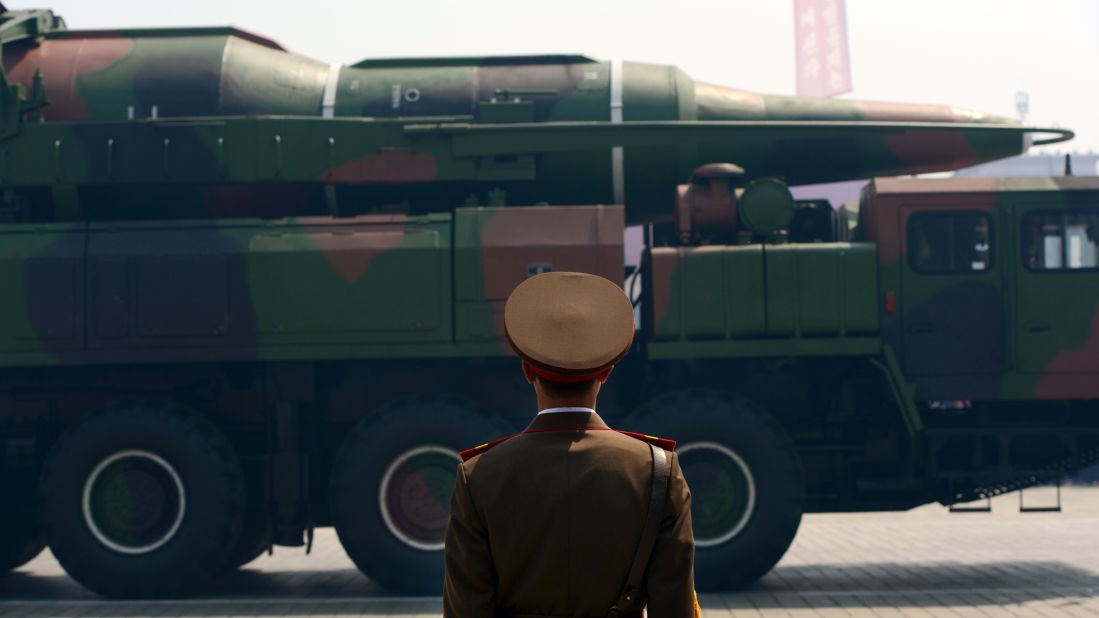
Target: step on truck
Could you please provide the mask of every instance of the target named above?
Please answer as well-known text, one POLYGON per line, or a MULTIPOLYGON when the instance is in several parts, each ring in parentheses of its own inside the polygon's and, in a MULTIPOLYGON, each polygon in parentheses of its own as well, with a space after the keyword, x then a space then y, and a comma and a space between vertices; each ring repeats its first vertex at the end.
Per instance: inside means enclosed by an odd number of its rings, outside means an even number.
POLYGON ((501 333, 502 306, 511 290, 528 276, 549 270, 594 272, 620 283, 636 306, 638 337, 602 392, 600 413, 616 427, 674 438, 692 492, 699 589, 726 590, 753 582, 771 569, 790 545, 804 513, 902 510, 926 503, 960 504, 1057 478, 1091 463, 1099 447, 1099 292, 1099 181, 1083 178, 925 180, 887 176, 953 169, 1072 137, 1067 130, 1037 128, 950 107, 771 97, 694 81, 674 67, 563 56, 367 60, 335 67, 290 53, 272 41, 234 28, 74 31, 50 11, 0 11, 0 571, 16 569, 48 546, 68 574, 107 597, 151 597, 184 594, 274 548, 310 548, 315 527, 333 526, 349 556, 368 577, 396 593, 432 594, 441 588, 443 540, 459 451, 521 429, 535 409, 533 398, 501 333), (792 198, 788 185, 873 177, 856 208, 792 198), (641 265, 625 268, 625 226, 644 226, 641 265))

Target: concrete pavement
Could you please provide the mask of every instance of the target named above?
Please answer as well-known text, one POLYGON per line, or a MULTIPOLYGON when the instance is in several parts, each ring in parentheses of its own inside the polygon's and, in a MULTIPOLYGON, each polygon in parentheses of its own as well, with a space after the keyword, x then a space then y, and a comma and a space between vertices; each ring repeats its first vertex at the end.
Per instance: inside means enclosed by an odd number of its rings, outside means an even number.
MULTIPOLYGON (((1064 513, 1019 513, 1017 494, 995 499, 992 514, 949 514, 940 506, 927 506, 904 513, 807 515, 793 547, 777 568, 751 589, 739 593, 701 595, 705 617, 933 616, 1099 616, 1099 488, 1069 488, 1064 491, 1064 513)), ((122 602, 99 599, 68 578, 47 552, 18 571, 0 578, 0 617, 31 616, 133 617, 150 616, 248 616, 364 616, 437 617, 442 613, 439 599, 392 598, 354 569, 331 530, 319 530, 313 554, 284 548, 218 580, 200 599, 122 602)), ((1039 489, 1026 492, 1027 502, 1052 502, 1053 490, 1039 489)))

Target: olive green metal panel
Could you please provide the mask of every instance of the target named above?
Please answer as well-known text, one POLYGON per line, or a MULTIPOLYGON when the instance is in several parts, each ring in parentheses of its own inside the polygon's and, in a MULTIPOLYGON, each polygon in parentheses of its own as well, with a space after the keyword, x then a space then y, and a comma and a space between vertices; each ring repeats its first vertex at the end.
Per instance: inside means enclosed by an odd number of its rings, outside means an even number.
POLYGON ((683 248, 659 247, 645 250, 642 257, 646 287, 643 291, 643 299, 642 309, 644 329, 650 341, 680 340, 682 336, 682 294, 678 288, 682 285, 677 277, 680 258, 683 248))
POLYGON ((772 245, 767 247, 767 297, 768 335, 796 334, 802 336, 837 336, 849 334, 872 334, 877 331, 877 292, 874 286, 876 253, 872 244, 852 245, 844 243, 772 245))
POLYGON ((623 234, 624 230, 624 209, 619 206, 574 206, 542 207, 480 207, 460 208, 455 210, 455 340, 459 342, 497 340, 504 349, 502 321, 504 303, 514 287, 533 274, 550 271, 576 271, 597 274, 621 284, 624 274, 623 234))
MULTIPOLYGON (((844 302, 846 298, 844 280, 843 255, 834 251, 813 251, 814 247, 806 247, 804 251, 797 251, 799 285, 798 320, 800 333, 804 336, 834 336, 843 333, 845 323, 844 302), (804 302, 804 299, 812 299, 811 303, 804 302)), ((786 247, 775 247, 777 251, 786 247)))
POLYGON ((726 321, 730 304, 728 287, 725 275, 726 256, 719 250, 709 250, 705 248, 691 254, 681 265, 681 283, 678 291, 682 298, 681 305, 683 316, 681 333, 684 338, 694 340, 727 338, 726 321))
POLYGON ((764 256, 762 246, 752 245, 740 247, 731 247, 725 253, 725 271, 723 279, 728 300, 727 314, 727 336, 748 338, 762 336, 766 331, 766 287, 763 264, 764 256))
POLYGON ((647 345, 647 356, 651 359, 665 359, 744 358, 799 357, 875 356, 882 354, 882 345, 879 337, 837 337, 833 338, 782 338, 731 340, 654 342, 647 345))
POLYGON ((418 219, 395 216, 358 217, 349 219, 225 220, 215 223, 131 224, 93 225, 89 232, 87 287, 90 321, 87 349, 124 351, 156 347, 170 359, 172 349, 217 346, 246 355, 267 355, 269 350, 292 347, 309 356, 326 357, 325 346, 376 343, 443 343, 451 340, 450 237, 449 215, 418 219))
POLYGON ((830 243, 826 244, 715 246, 652 249, 647 257, 652 289, 649 293, 653 329, 649 354, 663 358, 739 356, 877 354, 878 313, 876 287, 867 284, 876 274, 876 252, 873 244, 830 243))
POLYGON ((766 253, 766 298, 767 324, 766 335, 770 337, 791 337, 799 334, 800 296, 797 253, 784 247, 768 247, 766 253))
POLYGON ((765 334, 766 326, 763 250, 761 245, 653 249, 650 256, 654 284, 655 340, 697 340, 757 337, 765 334))
POLYGON ((845 335, 861 335, 878 334, 880 327, 880 308, 877 300, 880 296, 877 287, 877 246, 871 243, 851 243, 844 252, 843 285, 845 321, 845 335))
POLYGON ((32 226, 0 225, 0 289, 7 290, 0 298, 0 349, 5 353, 29 353, 36 357, 50 358, 53 353, 78 348, 83 345, 83 331, 84 309, 81 280, 84 257, 84 225, 57 225, 32 226))
POLYGON ((337 234, 320 227, 277 231, 256 230, 248 233, 248 272, 260 335, 294 339, 297 335, 310 336, 309 342, 322 342, 330 338, 363 341, 444 341, 450 339, 450 273, 448 244, 449 230, 444 226, 381 226, 377 229, 362 228, 337 234), (301 287, 302 282, 309 282, 307 291, 301 287))
POLYGON ((876 333, 878 324, 877 294, 873 283, 876 272, 876 252, 873 244, 830 243, 805 245, 776 245, 767 247, 767 261, 768 333, 772 335, 795 334, 808 337, 835 336, 876 333))

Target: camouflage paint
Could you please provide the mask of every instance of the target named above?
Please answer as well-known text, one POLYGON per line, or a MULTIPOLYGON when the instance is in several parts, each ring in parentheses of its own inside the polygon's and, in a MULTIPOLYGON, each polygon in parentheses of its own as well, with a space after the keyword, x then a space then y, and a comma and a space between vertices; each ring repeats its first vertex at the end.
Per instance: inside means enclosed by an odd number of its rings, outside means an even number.
POLYGON ((624 217, 622 208, 610 206, 579 206, 575 207, 481 207, 457 209, 455 213, 456 341, 493 341, 507 354, 512 354, 504 338, 503 309, 508 296, 515 287, 533 273, 553 271, 580 271, 594 273, 621 284, 625 270, 623 249, 624 217))
POLYGON ((1099 295, 1094 292, 1095 271, 1033 272, 1027 268, 1022 251, 1022 219, 1027 213, 1072 210, 1099 214, 1099 183, 1093 178, 1027 178, 879 179, 866 189, 860 209, 862 238, 879 245, 879 286, 882 291, 882 339, 897 349, 907 378, 916 386, 918 399, 1015 400, 1048 399, 1090 399, 1099 397, 1099 363, 1095 362, 1096 318, 1099 313, 1099 295), (915 212, 984 212, 991 218, 993 263, 986 271, 954 274, 919 274, 909 266, 906 225, 915 212), (920 337, 937 332, 936 344, 917 343, 920 337), (895 311, 886 308, 891 301, 895 311))
MULTIPOLYGON (((128 37, 116 36, 100 40, 84 54, 85 41, 78 39, 64 39, 46 42, 38 46, 18 45, 5 46, 3 57, 5 69, 13 83, 31 84, 35 71, 40 70, 44 77, 50 75, 46 91, 50 104, 48 112, 43 112, 47 119, 87 120, 94 116, 89 104, 76 85, 83 74, 99 72, 118 63, 131 54, 136 42, 128 37)), ((125 110, 121 109, 118 118, 125 118, 125 110)))
POLYGON ((19 364, 53 363, 82 347, 85 314, 79 265, 85 252, 85 224, 45 224, 36 226, 16 225, 0 225, 0 280, 6 289, 18 292, 5 295, 0 305, 0 354, 8 363, 19 364))
MULTIPOLYGON (((497 378, 510 351, 501 336, 501 306, 512 288, 530 274, 548 269, 592 271, 621 282, 623 223, 669 220, 679 185, 700 165, 732 161, 747 170, 747 180, 777 175, 794 184, 943 170, 1024 152, 1038 132, 1070 137, 1072 132, 1022 127, 1007 119, 947 107, 767 96, 696 82, 674 67, 563 56, 370 60, 336 68, 287 52, 270 41, 230 28, 71 32, 59 21, 14 22, 3 12, 4 66, 0 86, 0 282, 15 292, 0 302, 0 363, 11 375, 7 405, 53 419, 77 419, 123 393, 162 389, 164 398, 190 397, 233 432, 247 432, 248 455, 278 455, 268 470, 281 516, 299 508, 301 469, 321 471, 347 425, 369 419, 385 432, 401 427, 397 412, 427 370, 455 389, 474 366, 497 378), (331 434, 296 452, 294 422, 299 412, 331 434), (279 447, 268 453, 256 428, 272 429, 279 447), (380 404, 379 418, 364 414, 363 403, 380 404), (624 201, 626 206, 574 206, 624 201)), ((1097 182, 1070 179, 1035 181, 878 181, 867 190, 857 242, 786 244, 781 234, 728 245, 651 248, 643 272, 644 313, 638 352, 621 365, 604 400, 633 407, 659 387, 742 387, 788 424, 796 444, 823 455, 812 509, 903 508, 935 499, 955 501, 1007 475, 1015 485, 1035 482, 1034 464, 965 474, 957 494, 935 467, 956 436, 922 417, 917 399, 1021 400, 1098 398, 1099 300, 1091 273, 1029 274, 1017 255, 1018 218, 1030 210, 1096 205, 1097 182), (982 277, 915 278, 906 263, 904 226, 914 210, 937 208, 988 211, 999 236, 995 266, 982 277), (913 322, 949 322, 959 301, 969 314, 939 346, 958 363, 963 337, 1001 338, 1005 366, 976 375, 938 362, 935 344, 915 351, 905 330, 913 322), (1040 320, 1052 320, 1046 334, 1019 330, 1040 320)), ((973 433, 994 436, 1008 450, 1012 427, 978 423, 973 433)), ((327 522, 286 515, 284 533, 327 522)), ((511 405, 518 399, 477 394, 471 399, 511 405)), ((474 418, 473 404, 449 407, 464 420, 474 418)))
POLYGON ((1095 270, 1035 272, 1025 266, 1020 235, 1023 217, 1030 213, 1075 210, 1099 214, 1099 180, 1072 177, 1032 179, 877 179, 867 188, 861 205, 860 242, 852 245, 801 245, 806 250, 823 252, 783 276, 771 277, 783 267, 777 252, 799 252, 799 245, 753 245, 652 248, 646 255, 646 326, 649 353, 652 358, 724 357, 737 358, 777 355, 867 355, 881 357, 883 343, 896 350, 904 380, 914 386, 916 400, 999 400, 1090 399, 1099 397, 1099 295, 1088 282, 1097 277, 1095 270), (907 223, 914 214, 923 213, 986 213, 992 225, 992 264, 987 270, 954 274, 920 274, 908 264, 907 223), (839 270, 847 275, 834 282, 827 273, 798 274, 806 264, 822 268, 822 258, 862 246, 878 257, 865 262, 850 262, 839 270), (845 310, 874 315, 872 320, 850 331, 842 326, 848 320, 821 317, 844 291, 844 280, 854 284, 840 304, 845 310), (798 344, 836 333, 847 333, 816 347, 798 344), (810 313, 802 311, 799 293, 813 299, 810 313), (816 333, 806 328, 807 318, 817 319, 816 333))
MULTIPOLYGON (((74 115, 54 109, 53 120, 118 119, 126 104, 145 103, 136 111, 148 111, 156 98, 162 99, 161 117, 254 114, 319 115, 329 66, 287 51, 267 39, 233 28, 196 28, 105 31, 57 31, 48 33, 36 46, 10 44, 5 64, 12 81, 29 86, 35 67, 47 74, 47 93, 52 101, 84 98, 112 100, 112 105, 89 105, 90 115, 74 115)), ((606 120, 608 116, 611 64, 580 56, 533 56, 529 57, 432 58, 366 60, 349 67, 340 67, 334 104, 335 116, 449 116, 476 115, 480 103, 528 97, 534 104, 530 121, 571 120, 606 120)), ((624 106, 627 120, 800 120, 1015 124, 1014 120, 944 105, 906 104, 758 94, 695 81, 675 67, 628 62, 624 64, 624 106)))
POLYGON ((722 245, 695 247, 660 247, 649 249, 644 257, 647 286, 644 321, 650 355, 662 358, 718 357, 735 358, 801 355, 879 355, 877 294, 873 283, 876 273, 876 246, 866 243, 815 243, 799 245, 722 245))
MULTIPOLYGON (((628 222, 667 219, 678 183, 701 163, 736 160, 752 177, 778 175, 797 183, 934 170, 1017 153, 1025 148, 1031 130, 998 118, 943 106, 885 104, 759 95, 696 82, 675 67, 595 61, 581 56, 369 60, 336 69, 283 50, 270 41, 230 28, 200 29, 48 32, 6 45, 5 63, 13 81, 30 89, 36 69, 44 71, 48 122, 18 124, 22 111, 5 104, 17 132, 0 142, 0 180, 15 208, 46 191, 42 205, 26 210, 29 221, 150 221, 86 229, 97 277, 124 279, 114 268, 150 269, 160 262, 170 271, 208 272, 192 282, 214 306, 191 308, 191 326, 150 317, 191 301, 167 291, 152 295, 145 310, 94 305, 89 342, 97 343, 102 324, 104 350, 145 346, 124 344, 132 336, 200 338, 253 348, 259 357, 351 354, 337 340, 364 344, 361 354, 371 357, 370 344, 408 343, 402 354, 456 355, 455 340, 498 344, 498 306, 510 285, 526 271, 503 275, 492 265, 522 262, 523 247, 508 248, 529 229, 549 233, 554 225, 529 226, 541 216, 535 210, 515 220, 486 208, 454 249, 449 245, 455 227, 465 230, 457 204, 482 202, 604 203, 614 198, 611 148, 623 146, 628 222), (318 291, 289 304, 276 301, 299 293, 271 273, 286 271, 315 282, 318 291), (395 287, 404 260, 434 291, 403 294, 395 287), (484 272, 479 285, 451 280, 451 260, 458 272, 484 272), (614 80, 622 79, 622 120, 612 115, 614 80), (454 286, 463 305, 454 320, 445 300, 454 286), (134 260, 139 245, 150 255, 125 268, 110 260, 134 260), (331 118, 323 118, 327 85, 333 85, 331 118), (273 223, 234 217, 290 217, 273 223), (382 295, 401 299, 390 306, 377 302, 382 295), (327 213, 348 217, 329 221, 314 218, 327 213), (197 257, 188 247, 206 247, 197 257)), ((740 333, 728 326, 722 338, 808 334, 813 315, 791 316, 794 331, 772 332, 784 302, 765 303, 763 333, 740 333)), ((874 349, 876 327, 848 332, 838 317, 845 354, 874 349)), ((703 306, 676 268, 657 276, 657 288, 677 288, 695 312, 703 306)), ((621 239, 550 237, 549 246, 594 246, 610 255, 621 239)), ((67 254, 74 234, 43 238, 39 252, 67 254)), ((577 268, 603 261, 609 277, 620 279, 621 265, 578 253, 577 268)), ((657 301, 657 336, 676 313, 657 301)), ((781 268, 783 249, 774 248, 768 272, 781 268)), ((149 290, 157 289, 167 272, 147 275, 149 290)), ((801 349, 826 354, 829 347, 818 340, 801 349)), ((577 223, 564 214, 562 231, 577 223)), ((786 287, 767 282, 774 294, 786 287)), ((712 344, 706 355, 723 354, 712 344)))
POLYGON ((623 208, 607 207, 460 208, 452 215, 373 215, 341 219, 319 218, 264 220, 237 219, 0 227, 7 255, 0 255, 0 278, 25 291, 25 301, 14 297, 5 311, 5 330, 0 336, 0 364, 17 365, 298 359, 509 355, 498 320, 508 293, 532 268, 593 270, 619 280, 623 272, 623 208), (451 247, 453 221, 457 220, 457 247, 451 247))
POLYGON ((675 67, 635 63, 600 62, 581 56, 553 56, 367 60, 350 67, 328 66, 287 51, 268 40, 230 27, 156 30, 82 31, 57 30, 6 45, 5 63, 13 81, 30 89, 36 69, 44 71, 49 121, 206 117, 276 115, 406 119, 446 118, 456 126, 429 140, 430 130, 357 143, 354 128, 302 124, 303 136, 337 132, 327 153, 322 144, 291 146, 315 159, 330 161, 330 182, 391 184, 453 179, 463 186, 433 191, 435 200, 462 203, 473 183, 504 183, 515 201, 558 204, 616 202, 629 196, 631 223, 665 218, 675 188, 696 166, 716 161, 737 161, 752 177, 781 176, 796 184, 948 169, 1023 152, 1029 133, 1010 120, 946 106, 899 104, 760 95, 697 82, 675 67), (458 161, 447 146, 460 140, 483 145, 474 160, 458 161), (612 113, 612 78, 621 79, 623 127, 612 113), (626 145, 620 164, 611 163, 610 149, 626 145), (536 134, 522 131, 523 122, 539 125, 536 134), (436 158, 437 177, 421 154, 436 158), (517 152, 515 143, 536 147, 533 153, 517 152), (618 172, 623 175, 624 191, 614 192, 618 172), (408 152, 408 160, 377 148, 408 152), (502 117, 515 128, 485 126, 499 122, 502 117), (572 130, 582 131, 585 139, 569 139, 572 130), (463 138, 445 135, 461 127, 463 138), (451 163, 460 173, 447 174, 451 163))
MULTIPOLYGON (((795 123, 780 126, 746 122, 672 123, 642 121, 599 125, 572 122, 489 125, 439 120, 222 117, 215 121, 198 119, 88 123, 55 122, 23 125, 18 135, 0 142, 0 179, 9 188, 56 187, 63 184, 100 188, 82 193, 86 209, 117 206, 117 197, 109 193, 144 183, 154 192, 178 182, 193 191, 202 186, 230 183, 316 184, 335 183, 342 186, 425 185, 416 195, 421 208, 436 210, 462 203, 471 192, 485 195, 494 187, 506 187, 510 201, 555 203, 541 187, 555 185, 559 199, 571 194, 571 203, 602 203, 612 179, 595 169, 548 169, 544 163, 550 156, 608 150, 617 143, 625 144, 625 154, 644 153, 651 164, 665 163, 669 168, 690 167, 716 160, 748 160, 768 175, 784 175, 800 181, 857 177, 883 170, 894 172, 934 169, 930 164, 900 165, 879 134, 862 127, 841 128, 795 123), (823 163, 809 169, 807 158, 844 142, 855 156, 847 162, 823 163), (678 155, 693 149, 696 159, 682 160, 678 155)), ((669 218, 675 193, 672 176, 647 174, 626 164, 626 194, 652 194, 647 200, 631 201, 629 222, 669 218)), ((983 159, 1010 153, 1010 144, 1021 139, 1021 129, 959 125, 951 130, 936 126, 890 127, 915 137, 923 133, 962 132, 983 159)), ((296 215, 325 214, 323 199, 298 204, 296 215)), ((356 206, 361 213, 379 205, 366 203, 356 206)), ((198 203, 194 207, 220 208, 227 205, 198 203)))

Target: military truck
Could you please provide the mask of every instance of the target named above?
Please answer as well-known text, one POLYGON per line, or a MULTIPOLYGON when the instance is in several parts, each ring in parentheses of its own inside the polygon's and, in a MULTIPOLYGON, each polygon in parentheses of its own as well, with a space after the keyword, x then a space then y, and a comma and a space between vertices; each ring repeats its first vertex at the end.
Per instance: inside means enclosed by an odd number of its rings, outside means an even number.
POLYGON ((333 68, 287 52, 271 41, 231 28, 71 32, 60 17, 45 10, 0 12, 0 367, 0 571, 17 568, 48 546, 69 575, 99 594, 128 597, 183 594, 277 546, 311 547, 315 527, 334 526, 348 555, 369 578, 398 593, 434 593, 441 587, 443 537, 458 451, 519 430, 534 411, 534 398, 501 334, 505 297, 525 277, 550 270, 587 271, 619 281, 638 307, 638 337, 600 396, 600 413, 618 427, 674 438, 693 494, 699 589, 728 589, 755 581, 781 559, 806 512, 899 510, 931 502, 955 505, 1055 478, 1093 461, 1099 442, 1096 268, 1099 185, 1094 179, 877 179, 864 192, 854 228, 846 211, 819 200, 793 200, 788 185, 953 169, 1072 137, 1068 130, 1033 128, 957 108, 771 97, 695 82, 675 68, 568 56, 370 60, 333 68), (645 226, 641 267, 627 270, 622 250, 626 224, 645 226))

